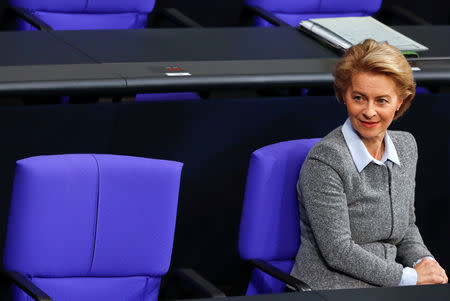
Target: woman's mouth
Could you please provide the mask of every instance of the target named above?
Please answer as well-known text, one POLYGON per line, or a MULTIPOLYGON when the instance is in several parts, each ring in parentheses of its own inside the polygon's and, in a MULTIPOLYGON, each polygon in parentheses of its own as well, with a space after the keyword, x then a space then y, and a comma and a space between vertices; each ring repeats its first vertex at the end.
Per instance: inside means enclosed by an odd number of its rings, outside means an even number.
POLYGON ((360 120, 361 124, 366 127, 371 128, 376 126, 379 122, 374 122, 364 121, 360 120))

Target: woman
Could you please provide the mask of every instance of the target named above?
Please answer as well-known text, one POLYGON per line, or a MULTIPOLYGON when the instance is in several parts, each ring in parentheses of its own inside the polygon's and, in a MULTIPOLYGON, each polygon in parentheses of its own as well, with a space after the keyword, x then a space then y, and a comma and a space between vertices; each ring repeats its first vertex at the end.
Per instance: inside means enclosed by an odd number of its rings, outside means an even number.
POLYGON ((299 205, 301 233, 301 243, 291 275, 300 279, 314 289, 355 288, 360 287, 447 283, 448 279, 445 272, 434 259, 424 244, 415 223, 414 196, 417 153, 417 145, 412 135, 406 132, 387 130, 392 121, 400 117, 410 105, 415 93, 415 85, 410 66, 400 51, 386 43, 378 43, 373 40, 366 40, 361 44, 351 47, 337 65, 334 72, 336 97, 347 107, 348 118, 344 125, 334 130, 313 147, 303 165, 297 186, 299 205))

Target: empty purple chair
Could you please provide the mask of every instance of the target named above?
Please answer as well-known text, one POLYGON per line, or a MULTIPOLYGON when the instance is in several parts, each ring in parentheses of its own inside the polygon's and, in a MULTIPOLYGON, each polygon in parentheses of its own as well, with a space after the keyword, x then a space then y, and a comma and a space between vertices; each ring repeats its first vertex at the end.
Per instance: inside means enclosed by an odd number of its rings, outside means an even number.
MULTIPOLYGON (((157 299, 161 278, 168 270, 171 258, 182 164, 178 162, 125 156, 87 154, 30 157, 17 162, 8 226, 4 258, 4 267, 25 282, 30 282, 55 300, 109 300, 149 301, 157 299)), ((14 289, 14 301, 30 300, 22 290, 14 289)))
MULTIPOLYGON (((147 15, 154 10, 155 0, 133 0, 121 1, 99 0, 90 1, 72 0, 66 0, 62 1, 54 0, 9 0, 11 6, 23 8, 33 16, 46 23, 56 30, 104 29, 128 29, 145 28, 147 21, 147 15)), ((20 24, 20 29, 25 30, 30 30, 34 29, 29 23, 21 21, 20 24)))
MULTIPOLYGON (((303 20, 313 18, 338 17, 363 16, 367 16, 372 15, 380 9, 382 0, 360 1, 362 0, 345 0, 341 1, 333 0, 252 0, 246 0, 246 4, 251 7, 259 7, 275 16, 275 17, 292 26, 296 26, 303 20)), ((255 21, 255 26, 271 26, 266 20, 257 17, 255 21)))
POLYGON ((250 160, 242 212, 239 239, 239 252, 242 259, 248 260, 255 265, 247 291, 247 295, 275 293, 283 292, 287 282, 296 290, 309 290, 308 286, 299 280, 289 276, 300 244, 300 235, 298 209, 296 193, 296 185, 301 167, 309 151, 320 139, 302 139, 282 142, 260 148, 253 153, 250 160))
POLYGON ((152 20, 156 17, 163 17, 179 26, 188 27, 201 27, 198 23, 186 16, 175 8, 161 8, 154 12, 155 4, 156 0, 135 0, 119 1, 97 0, 66 0, 62 1, 54 0, 8 0, 9 5, 13 13, 19 17, 18 29, 23 30, 66 30, 123 29, 141 29, 147 26, 148 18, 152 13, 152 20))

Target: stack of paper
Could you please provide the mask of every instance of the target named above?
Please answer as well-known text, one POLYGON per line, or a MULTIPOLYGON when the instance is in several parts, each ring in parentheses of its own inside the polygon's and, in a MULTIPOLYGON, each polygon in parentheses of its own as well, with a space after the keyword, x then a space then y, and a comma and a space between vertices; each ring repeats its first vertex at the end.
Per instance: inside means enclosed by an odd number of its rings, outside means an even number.
POLYGON ((317 18, 300 22, 300 28, 324 40, 333 46, 344 50, 369 38, 379 41, 385 41, 403 51, 412 51, 416 52, 421 51, 428 50, 428 48, 405 36, 373 18, 369 17, 351 17, 329 18, 317 18))

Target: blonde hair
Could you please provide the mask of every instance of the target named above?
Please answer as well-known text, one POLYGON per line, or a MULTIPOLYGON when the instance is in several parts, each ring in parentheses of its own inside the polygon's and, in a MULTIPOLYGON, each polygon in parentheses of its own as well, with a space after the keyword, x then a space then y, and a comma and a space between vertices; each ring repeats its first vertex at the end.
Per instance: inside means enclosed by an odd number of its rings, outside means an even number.
POLYGON ((351 84, 353 75, 360 72, 369 72, 387 75, 392 78, 396 85, 398 95, 404 101, 396 113, 395 112, 394 120, 398 118, 408 109, 415 94, 415 89, 416 85, 413 78, 411 67, 401 52, 396 48, 390 45, 386 42, 377 42, 371 39, 366 39, 364 42, 350 47, 336 65, 333 73, 334 79, 334 88, 337 99, 340 103, 344 103, 343 96, 351 84))

